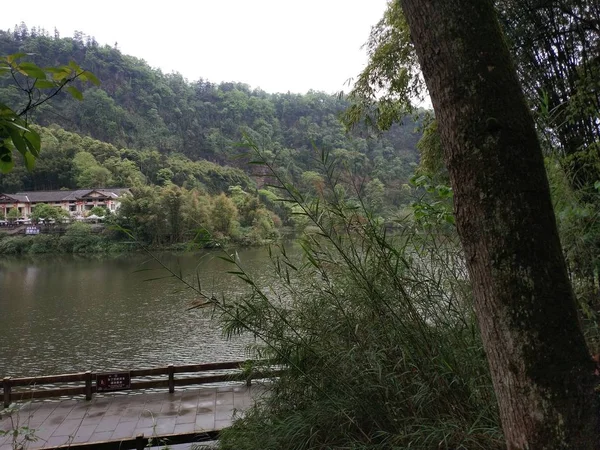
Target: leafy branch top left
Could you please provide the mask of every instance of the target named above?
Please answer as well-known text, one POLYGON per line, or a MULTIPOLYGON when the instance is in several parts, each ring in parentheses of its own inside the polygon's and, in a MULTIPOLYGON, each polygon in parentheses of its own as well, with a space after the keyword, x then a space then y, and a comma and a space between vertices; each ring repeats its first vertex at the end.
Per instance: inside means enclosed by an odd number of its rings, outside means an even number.
POLYGON ((78 64, 73 61, 66 65, 42 68, 32 62, 24 60, 30 55, 24 53, 19 53, 6 56, 0 56, 0 77, 10 77, 14 87, 24 96, 24 106, 18 110, 13 109, 0 101, 0 173, 10 172, 14 166, 13 154, 18 151, 22 156, 27 170, 33 170, 35 159, 40 155, 41 141, 39 134, 29 125, 28 117, 31 112, 63 91, 68 93, 77 100, 83 100, 83 93, 72 84, 77 80, 84 83, 100 84, 99 80, 90 72, 81 68, 78 64))

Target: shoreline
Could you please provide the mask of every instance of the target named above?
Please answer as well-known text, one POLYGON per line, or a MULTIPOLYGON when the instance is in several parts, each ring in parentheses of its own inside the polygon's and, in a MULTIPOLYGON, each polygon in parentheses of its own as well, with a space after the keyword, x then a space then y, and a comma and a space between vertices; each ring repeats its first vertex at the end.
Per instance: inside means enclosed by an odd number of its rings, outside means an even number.
POLYGON ((267 246, 278 242, 285 238, 254 241, 233 238, 208 240, 199 242, 189 241, 159 244, 149 244, 127 240, 110 239, 98 233, 79 236, 69 236, 65 234, 53 233, 42 233, 35 235, 11 235, 0 232, 0 256, 18 256, 52 254, 60 255, 65 254, 86 254, 109 255, 133 253, 139 253, 147 251, 161 251, 190 252, 202 250, 218 249, 224 246, 231 246, 246 248, 267 246))

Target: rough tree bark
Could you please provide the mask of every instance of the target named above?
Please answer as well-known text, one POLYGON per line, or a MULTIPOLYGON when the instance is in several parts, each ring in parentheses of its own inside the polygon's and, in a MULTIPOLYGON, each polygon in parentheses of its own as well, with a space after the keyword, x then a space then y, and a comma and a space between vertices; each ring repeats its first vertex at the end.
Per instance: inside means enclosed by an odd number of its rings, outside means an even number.
POLYGON ((599 416, 594 388, 593 365, 578 322, 575 303, 559 241, 542 154, 536 132, 497 20, 491 0, 401 0, 419 60, 432 100, 441 135, 445 158, 454 191, 456 219, 475 293, 475 307, 498 401, 503 428, 509 449, 600 449, 599 416))

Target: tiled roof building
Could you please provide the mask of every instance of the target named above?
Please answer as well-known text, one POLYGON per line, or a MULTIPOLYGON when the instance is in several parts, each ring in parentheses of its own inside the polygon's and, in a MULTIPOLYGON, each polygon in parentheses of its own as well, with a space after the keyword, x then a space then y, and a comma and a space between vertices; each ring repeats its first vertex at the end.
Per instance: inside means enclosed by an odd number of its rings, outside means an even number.
POLYGON ((36 191, 18 192, 14 194, 0 193, 0 219, 3 219, 10 210, 14 208, 18 209, 20 218, 27 219, 35 205, 44 203, 65 209, 72 217, 82 216, 89 210, 96 206, 102 206, 114 213, 119 207, 122 196, 130 192, 128 188, 98 188, 96 189, 62 190, 54 191, 36 191))

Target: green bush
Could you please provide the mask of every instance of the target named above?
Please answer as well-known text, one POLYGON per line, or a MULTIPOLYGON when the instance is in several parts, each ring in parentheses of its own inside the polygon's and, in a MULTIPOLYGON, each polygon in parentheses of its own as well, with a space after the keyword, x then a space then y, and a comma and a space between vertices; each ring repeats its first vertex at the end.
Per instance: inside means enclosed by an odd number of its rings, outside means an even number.
POLYGON ((402 448, 437 449, 504 448, 492 386, 476 325, 470 309, 470 291, 461 269, 461 257, 450 241, 434 254, 418 249, 414 236, 402 235, 391 241, 372 229, 362 229, 356 236, 332 240, 315 235, 303 241, 305 266, 280 254, 273 267, 278 277, 278 299, 256 285, 238 304, 224 307, 223 318, 226 332, 232 335, 250 328, 264 345, 256 349, 256 358, 266 358, 287 368, 266 399, 222 435, 222 449, 402 448))
POLYGON ((104 251, 102 244, 103 241, 101 237, 92 233, 91 225, 81 222, 70 224, 65 234, 65 235, 60 238, 60 244, 65 251, 71 253, 91 253, 104 251))
POLYGON ((4 238, 0 240, 0 254, 12 255, 26 253, 31 245, 33 240, 29 237, 15 236, 10 236, 4 238))
MULTIPOLYGON (((435 234, 413 222, 398 223, 398 233, 393 236, 386 234, 383 224, 362 209, 339 200, 307 202, 288 189, 290 200, 296 201, 314 231, 302 239, 303 257, 301 262, 287 255, 284 247, 272 259, 276 280, 264 288, 255 283, 236 259, 229 260, 249 287, 249 293, 237 301, 218 303, 225 332, 230 336, 251 331, 258 343, 251 348, 256 358, 266 358, 286 371, 272 386, 269 395, 222 433, 219 448, 237 450, 342 448, 349 449, 502 449, 504 445, 491 379, 471 305, 472 295, 460 246, 453 233, 435 234)), ((325 189, 335 190, 335 183, 325 180, 325 189)), ((336 198, 324 192, 323 198, 336 198)), ((334 173, 328 166, 324 173, 334 173)))
POLYGON ((59 253, 63 251, 60 244, 60 237, 53 235, 40 234, 32 237, 31 238, 32 243, 27 252, 33 254, 44 253, 59 253))

